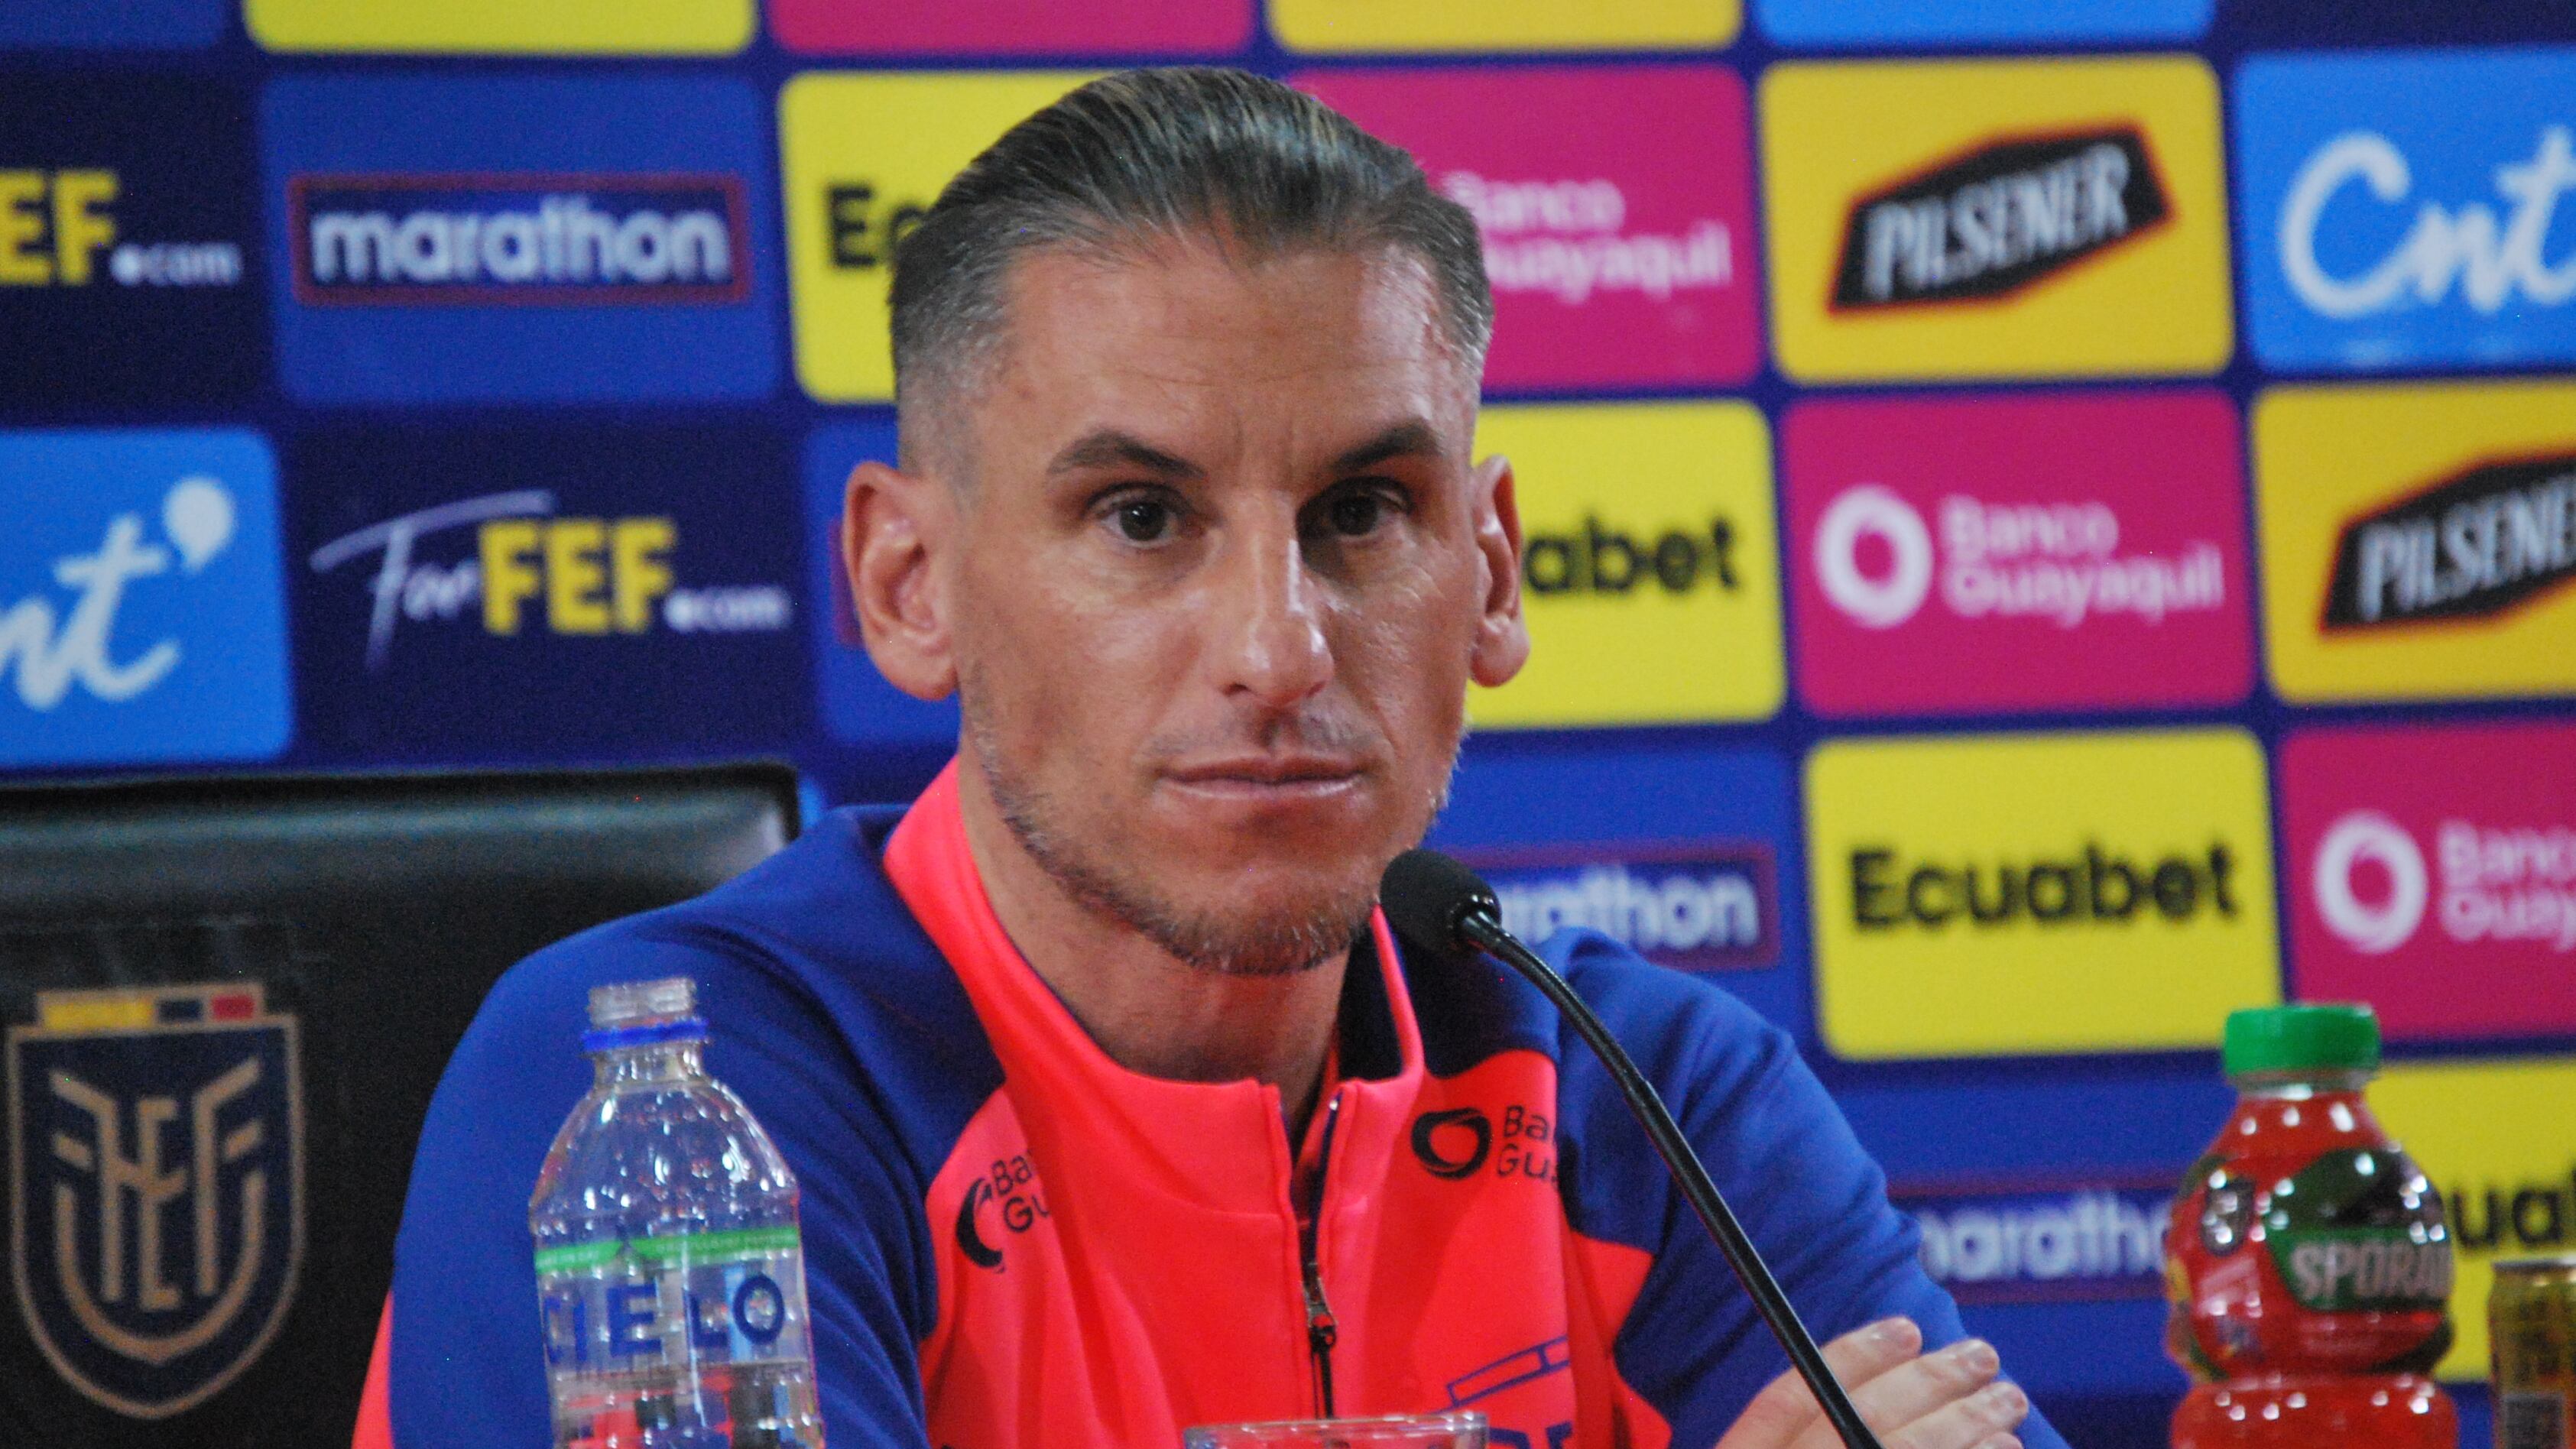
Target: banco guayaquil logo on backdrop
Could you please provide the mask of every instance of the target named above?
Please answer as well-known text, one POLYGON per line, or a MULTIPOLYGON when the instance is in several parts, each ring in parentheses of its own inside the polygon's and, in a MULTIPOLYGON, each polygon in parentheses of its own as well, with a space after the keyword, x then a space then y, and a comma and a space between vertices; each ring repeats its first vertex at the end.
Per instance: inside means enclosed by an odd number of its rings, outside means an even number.
POLYGON ((0 764, 21 767, 263 759, 282 751, 290 733, 289 685, 274 462, 263 439, 246 431, 158 432, 0 432, 0 486, 11 499, 8 528, 0 531, 0 764))
POLYGON ((7 338, 8 406, 169 405, 176 402, 234 402, 252 393, 268 368, 267 316, 256 278, 256 185, 242 90, 206 79, 91 72, 14 74, 0 90, 0 337, 7 338))
POLYGON ((256 1359, 284 1317, 295 1289, 304 1248, 304 1145, 296 1018, 267 1010, 261 985, 254 983, 38 992, 34 1024, 10 1026, 7 1037, 13 1200, 12 1270, 20 1305, 37 1343, 57 1371, 84 1395, 121 1414, 154 1420, 179 1413, 215 1394, 256 1359))
POLYGON ((2251 343, 2273 368, 2371 370, 2509 366, 2576 360, 2576 260, 2558 223, 2576 176, 2576 49, 2260 56, 2246 63, 2239 80, 2233 142, 2246 189, 2240 237, 2251 343))
POLYGON ((893 380, 887 312, 894 249, 957 171, 1010 127, 1092 77, 1091 73, 1051 72, 800 74, 783 87, 778 103, 793 297, 796 370, 805 391, 820 402, 891 402, 893 380))
POLYGON ((271 288, 283 382, 306 403, 404 403, 746 400, 768 397, 778 379, 773 168, 752 90, 729 79, 293 76, 276 79, 263 96, 266 179, 282 265, 271 288))
POLYGON ((2198 1048, 2212 1044, 2227 1010, 2280 999, 2265 766, 2259 744, 2238 730, 1830 741, 1809 757, 1807 809, 1821 1035, 1837 1055, 1865 1059, 2198 1048))
POLYGON ((2491 384, 2278 389, 2257 400, 2253 431, 2272 673, 2282 695, 2296 701, 2531 695, 2576 690, 2576 387, 2559 381, 2491 384))
POLYGON ((1548 726, 1759 719, 1776 712, 1785 688, 1768 427, 1757 409, 1739 402, 1488 407, 1479 420, 1478 452, 1504 454, 1513 461, 1523 526, 1523 601, 1535 647, 1527 668, 1501 689, 1475 691, 1468 707, 1478 724, 1548 726))
POLYGON ((1825 400, 1793 406, 1784 425, 1801 693, 1820 713, 1861 714, 2233 703, 2252 686, 2253 656, 2237 414, 2221 394, 2171 392, 1940 400, 1825 400))
POLYGON ((2215 371, 2233 350, 2216 80, 2196 57, 2139 57, 2095 60, 1784 64, 1765 72, 1761 88, 1775 339, 1783 369, 1800 380, 2178 374, 2215 371))
POLYGON ((2576 785, 2576 731, 2556 724, 2301 731, 2284 746, 2281 771, 2292 888, 2293 946, 2303 995, 2373 1002, 2391 1038, 2452 1038, 2576 1031, 2576 785))

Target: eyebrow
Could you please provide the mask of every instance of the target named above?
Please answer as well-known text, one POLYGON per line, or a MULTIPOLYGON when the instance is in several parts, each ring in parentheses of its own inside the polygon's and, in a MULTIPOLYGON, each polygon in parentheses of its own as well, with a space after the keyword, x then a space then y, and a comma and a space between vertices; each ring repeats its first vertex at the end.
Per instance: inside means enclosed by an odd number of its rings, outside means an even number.
POLYGON ((1393 458, 1409 456, 1439 457, 1444 451, 1435 430, 1425 421, 1417 418, 1393 425, 1366 441, 1338 455, 1330 466, 1336 474, 1360 471, 1393 458))
POLYGON ((1156 448, 1134 436, 1115 429, 1099 429, 1080 438, 1060 451, 1047 465, 1048 477, 1092 469, 1122 467, 1137 469, 1173 479, 1195 479, 1203 476, 1202 468, 1156 448))

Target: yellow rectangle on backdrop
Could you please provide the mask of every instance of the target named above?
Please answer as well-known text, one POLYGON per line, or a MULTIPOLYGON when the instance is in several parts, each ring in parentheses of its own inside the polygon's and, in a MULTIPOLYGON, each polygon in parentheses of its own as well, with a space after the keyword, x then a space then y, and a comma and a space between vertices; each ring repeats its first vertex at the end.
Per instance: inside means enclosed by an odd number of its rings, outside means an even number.
POLYGON ((1684 48, 1709 48, 1730 44, 1741 30, 1740 0, 1623 0, 1617 4, 1567 4, 1551 0, 1271 0, 1271 28, 1286 47, 1309 52, 1483 51, 1684 48))
POLYGON ((2252 427, 2270 670, 2281 696, 2299 702, 2562 694, 2576 686, 2576 400, 2576 382, 2557 381, 2281 388, 2258 398, 2252 427))
POLYGON ((2217 80, 2194 56, 2095 59, 1783 64, 1768 70, 1760 87, 1775 342, 1782 369, 1800 381, 2196 374, 2217 371, 2232 355, 2233 333, 2217 80))
POLYGON ((281 52, 517 54, 728 54, 744 48, 755 23, 751 0, 406 0, 245 0, 245 24, 263 48, 281 52))
POLYGON ((2259 744, 2238 729, 2163 732, 1849 740, 1825 743, 1807 761, 1807 802, 1820 1031, 1828 1047, 1847 1059, 1891 1059, 2214 1048, 2228 1010, 2277 1002, 2280 996, 2266 771, 2259 744))
POLYGON ((2369 1091, 2374 1112, 2441 1193, 2458 1265, 2450 1311, 2458 1337, 2437 1371, 2444 1379, 2483 1379, 2489 1371, 2486 1307, 2496 1259, 2568 1252, 2576 1245, 2576 1075, 2576 1060, 2527 1059, 2391 1065, 2369 1091))
POLYGON ((884 403, 893 397, 894 379, 887 311, 893 245, 959 170, 1016 123, 1094 77, 1090 72, 911 72, 907 73, 807 73, 790 79, 779 97, 782 165, 797 373, 806 391, 819 402, 884 403))
POLYGON ((1761 719, 1776 713, 1785 691, 1769 431, 1757 407, 1729 402, 1490 407, 1481 416, 1477 449, 1511 459, 1524 538, 1523 600, 1535 647, 1527 668, 1506 687, 1472 692, 1468 709, 1478 725, 1575 726, 1761 719))

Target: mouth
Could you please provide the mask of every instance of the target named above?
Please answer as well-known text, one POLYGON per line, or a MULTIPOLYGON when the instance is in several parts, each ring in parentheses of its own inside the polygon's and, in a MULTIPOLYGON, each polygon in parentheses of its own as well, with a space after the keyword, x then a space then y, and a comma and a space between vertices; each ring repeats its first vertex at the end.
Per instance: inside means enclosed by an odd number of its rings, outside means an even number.
POLYGON ((1236 756, 1192 762, 1165 770, 1164 783, 1185 794, 1216 801, 1248 805, 1326 803, 1354 794, 1368 771, 1361 761, 1344 757, 1300 754, 1272 755, 1236 756))

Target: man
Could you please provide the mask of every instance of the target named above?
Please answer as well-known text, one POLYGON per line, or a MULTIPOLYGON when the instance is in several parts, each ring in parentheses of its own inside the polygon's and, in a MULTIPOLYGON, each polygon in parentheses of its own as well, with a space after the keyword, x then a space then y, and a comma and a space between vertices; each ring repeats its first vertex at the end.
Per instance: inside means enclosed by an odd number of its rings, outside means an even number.
MULTIPOLYGON (((959 758, 907 812, 838 811, 778 857, 698 901, 605 927, 538 954, 497 985, 437 1094, 406 1209, 391 1317, 392 1422, 400 1449, 537 1442, 546 1414, 523 1203, 547 1140, 585 1080, 572 1046, 590 985, 691 975, 712 1031, 707 1060, 773 1134, 799 1177, 818 1373, 833 1446, 1174 1446, 1189 1423, 1477 1408, 1499 1445, 1822 1446, 1826 1429, 1596 1066, 1537 995, 1489 966, 1392 939, 1371 906, 1379 870, 1431 824, 1461 736, 1466 685, 1507 682, 1527 654, 1509 466, 1469 455, 1491 307, 1473 224, 1404 157, 1308 98, 1237 71, 1134 72, 1089 85, 1016 127, 954 182, 900 249, 893 306, 902 464, 860 466, 849 482, 844 556, 871 657, 897 687, 962 704, 959 758)), ((1892 1449, 2057 1444, 1921 1269, 1879 1178, 1784 1036, 1716 990, 1578 933, 1548 947, 1658 1083, 1892 1449)))

